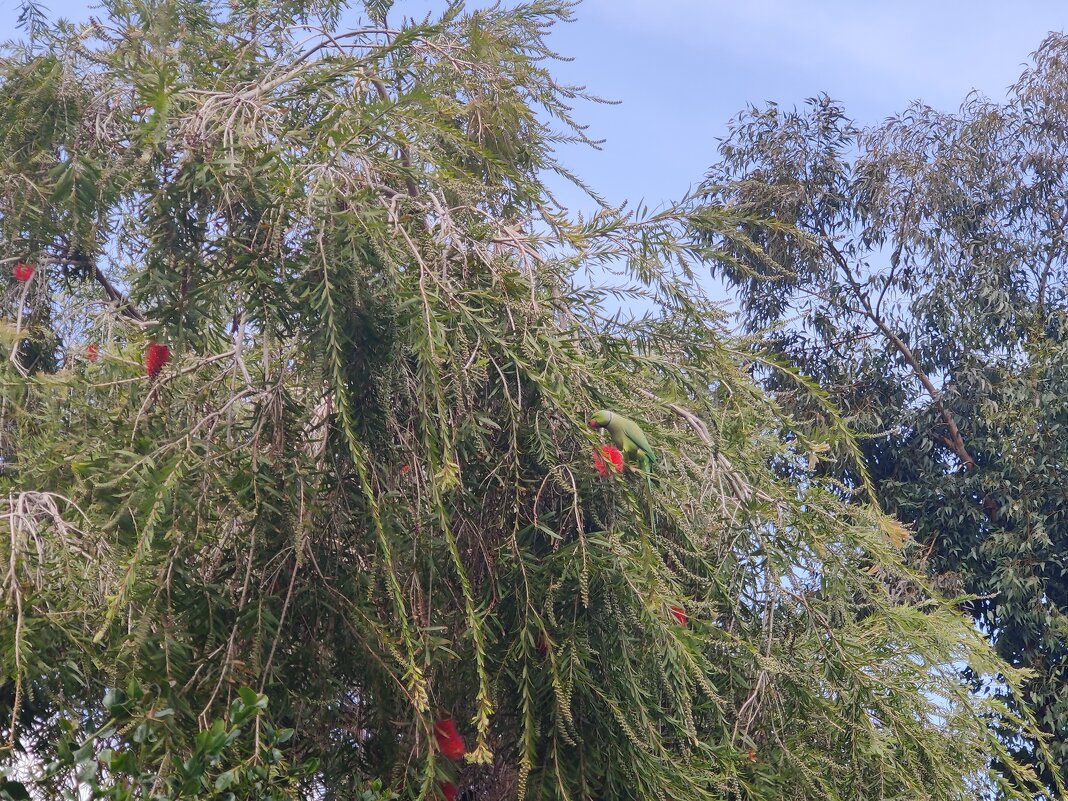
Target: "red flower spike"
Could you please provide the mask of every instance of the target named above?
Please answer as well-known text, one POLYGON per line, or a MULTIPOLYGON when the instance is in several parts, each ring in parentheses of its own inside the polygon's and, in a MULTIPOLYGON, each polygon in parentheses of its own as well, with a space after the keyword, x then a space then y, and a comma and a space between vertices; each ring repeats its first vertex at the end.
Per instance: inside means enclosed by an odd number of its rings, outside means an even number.
POLYGON ((757 756, 755 749, 749 748, 747 751, 747 758, 750 763, 756 762, 757 756))
POLYGON ((405 464, 401 466, 400 470, 401 474, 405 474, 409 473, 411 468, 409 464, 405 464))
POLYGON ((86 350, 86 358, 91 362, 95 363, 98 359, 99 353, 98 346, 95 344, 89 344, 86 350))
POLYGON ((622 472, 624 464, 624 457, 621 451, 613 445, 605 445, 600 448, 600 452, 595 452, 594 457, 594 465, 599 474, 603 477, 607 477, 613 472, 618 473, 622 472))
POLYGON ((155 378, 159 373, 170 358, 170 351, 168 346, 153 342, 149 344, 145 352, 145 368, 147 375, 151 378, 155 378))
POLYGON ((675 606, 670 609, 672 613, 679 624, 684 626, 688 626, 688 616, 683 607, 675 606))
POLYGON ((17 281, 24 282, 28 282, 32 277, 35 271, 35 267, 31 265, 25 264, 20 262, 16 264, 13 270, 14 277, 17 281))
POLYGON ((466 751, 465 744, 454 723, 451 719, 443 719, 434 724, 434 733, 438 747, 446 757, 455 760, 461 759, 466 751))
POLYGON ((439 786, 442 794, 446 801, 455 801, 456 793, 456 788, 454 784, 450 782, 442 782, 439 786))

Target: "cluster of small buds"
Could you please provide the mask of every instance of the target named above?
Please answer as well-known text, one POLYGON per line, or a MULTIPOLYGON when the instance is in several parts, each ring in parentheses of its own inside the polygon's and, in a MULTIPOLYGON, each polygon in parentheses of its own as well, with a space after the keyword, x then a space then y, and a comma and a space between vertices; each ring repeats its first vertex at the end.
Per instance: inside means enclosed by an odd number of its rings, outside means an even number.
POLYGON ((146 349, 144 362, 147 375, 151 378, 155 378, 159 373, 170 358, 170 349, 165 345, 154 342, 151 342, 146 349))
MULTIPOLYGON (((444 756, 452 760, 460 760, 466 752, 466 745, 462 737, 459 733, 453 720, 449 718, 444 718, 434 723, 434 735, 438 748, 444 756)), ((439 784, 439 788, 446 801, 455 801, 456 793, 456 787, 451 781, 444 781, 439 784)))
POLYGON ((624 457, 622 452, 614 446, 610 445, 600 447, 599 452, 594 452, 594 467, 602 477, 607 477, 614 473, 621 473, 624 467, 624 457))
POLYGON ((439 750, 450 759, 457 760, 462 758, 466 751, 466 746, 462 737, 459 733, 453 720, 446 718, 436 722, 434 726, 434 734, 439 750))
MULTIPOLYGON (((170 359, 170 350, 168 346, 152 341, 145 350, 144 364, 146 373, 150 378, 155 378, 170 359)), ((34 276, 36 269, 33 265, 19 262, 13 266, 12 273, 15 280, 24 283, 29 282, 34 276)), ((99 348, 95 343, 87 346, 85 354, 88 361, 95 362, 99 359, 99 348)))

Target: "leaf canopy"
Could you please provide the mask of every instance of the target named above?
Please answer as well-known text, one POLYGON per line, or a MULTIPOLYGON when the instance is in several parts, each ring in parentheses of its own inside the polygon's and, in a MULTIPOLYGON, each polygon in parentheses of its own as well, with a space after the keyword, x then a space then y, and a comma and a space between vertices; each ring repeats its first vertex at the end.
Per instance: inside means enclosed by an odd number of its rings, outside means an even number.
MULTIPOLYGON (((804 430, 749 375, 759 364, 700 290, 701 259, 728 257, 686 237, 684 209, 639 216, 612 209, 581 220, 556 204, 546 181, 559 143, 586 139, 569 108, 585 94, 552 80, 547 32, 572 14, 569 4, 539 1, 466 13, 459 4, 424 22, 398 19, 388 3, 368 3, 358 24, 338 4, 107 1, 89 26, 50 25, 0 61, 0 261, 36 264, 34 277, 5 285, 0 427, 3 597, 11 615, 0 615, 0 709, 12 798, 23 784, 20 759, 47 763, 38 791, 105 798, 377 798, 438 796, 447 781, 479 798, 596 799, 968 798, 1000 782, 1013 797, 1031 797, 1034 776, 1010 769, 1015 785, 987 769, 989 754, 1013 764, 989 723, 1029 737, 1027 713, 969 693, 958 665, 1018 685, 1024 675, 996 658, 968 622, 909 570, 891 541, 903 529, 809 465, 829 448, 860 454, 843 421, 811 382, 783 371, 825 413, 825 426, 804 430), (655 478, 597 473, 587 413, 601 407, 625 410, 653 440, 660 460, 655 478), (468 745, 464 762, 445 759, 433 731, 447 717, 468 745)), ((730 246, 756 248, 741 213, 713 207, 700 215, 730 246)))
MULTIPOLYGON (((829 97, 817 97, 805 109, 753 108, 736 118, 696 203, 778 221, 778 227, 743 226, 760 248, 739 248, 694 216, 694 231, 732 255, 717 266, 739 292, 746 327, 785 362, 814 378, 860 432, 865 463, 882 506, 913 527, 923 556, 918 563, 947 590, 977 596, 964 606, 1007 661, 1036 671, 1021 693, 975 676, 977 689, 996 692, 1010 703, 1034 703, 1043 729, 1051 736, 1052 763, 1029 741, 1005 735, 1016 757, 1039 769, 1052 794, 1068 768, 1065 553, 1068 549, 1064 498, 1065 344, 1068 274, 1065 248, 1068 110, 1064 69, 1068 38, 1050 34, 1002 103, 971 94, 956 113, 944 113, 919 103, 875 127, 862 129, 829 97)), ((769 383, 798 417, 822 426, 822 413, 770 373, 769 383)), ((852 485, 860 475, 850 457, 824 469, 852 485)))

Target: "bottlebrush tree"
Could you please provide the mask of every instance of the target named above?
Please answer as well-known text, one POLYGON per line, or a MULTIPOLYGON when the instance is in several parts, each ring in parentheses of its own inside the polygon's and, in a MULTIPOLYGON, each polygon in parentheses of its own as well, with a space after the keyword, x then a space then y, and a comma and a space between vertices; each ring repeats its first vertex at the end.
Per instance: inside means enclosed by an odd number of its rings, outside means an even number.
MULTIPOLYGON (((796 437, 791 420, 751 381, 752 349, 727 337, 720 311, 701 292, 697 262, 722 255, 681 239, 679 214, 573 216, 555 202, 545 176, 568 176, 553 147, 585 136, 570 114, 582 92, 553 81, 547 34, 572 8, 545 1, 467 12, 457 5, 424 24, 405 20, 381 0, 354 9, 326 2, 105 1, 94 20, 81 28, 28 15, 31 37, 0 60, 0 259, 35 266, 34 280, 5 283, 0 388, 0 596, 0 729, 6 793, 131 798, 429 797, 567 799, 969 798, 987 782, 990 756, 1011 762, 993 731, 1030 730, 1026 714, 971 695, 957 678, 961 663, 1015 685, 1021 675, 997 659, 968 623, 905 567, 893 543, 902 530, 869 505, 843 502, 853 491, 804 468, 829 446, 856 453, 843 423, 828 407, 825 428, 796 437), (655 474, 595 468, 601 442, 584 423, 597 408, 619 409, 640 422, 659 454, 655 474)), ((702 208, 702 223, 732 236, 742 221, 726 208, 702 208)), ((1005 790, 1025 795, 1029 775, 1005 790)))

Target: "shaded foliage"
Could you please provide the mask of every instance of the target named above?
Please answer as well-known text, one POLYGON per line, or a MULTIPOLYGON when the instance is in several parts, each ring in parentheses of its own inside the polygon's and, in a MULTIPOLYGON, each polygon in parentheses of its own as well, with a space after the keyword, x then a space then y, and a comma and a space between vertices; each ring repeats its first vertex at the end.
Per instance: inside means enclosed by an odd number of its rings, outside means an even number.
MULTIPOLYGON (((997 683, 992 689, 1010 700, 1036 704, 1041 725, 1052 737, 1054 762, 1045 764, 1032 743, 1007 737, 1017 757, 1041 769, 1050 790, 1068 767, 1068 585, 1065 580, 1068 533, 1064 492, 1066 361, 1068 178, 1068 110, 1064 67, 1068 38, 1051 34, 1003 103, 972 94, 955 114, 917 104, 871 129, 858 128, 839 105, 826 97, 813 98, 805 109, 754 108, 737 117, 702 190, 702 202, 780 221, 780 230, 743 226, 763 247, 761 255, 727 246, 737 257, 721 273, 740 290, 745 324, 788 362, 816 379, 862 434, 862 447, 881 505, 914 527, 923 565, 946 586, 978 596, 965 607, 1010 663, 1036 671, 1020 695, 997 683)), ((855 484, 853 466, 828 461, 824 470, 855 484)), ((813 410, 803 396, 792 407, 803 416, 813 410)), ((716 230, 701 235, 718 242, 716 230)))

